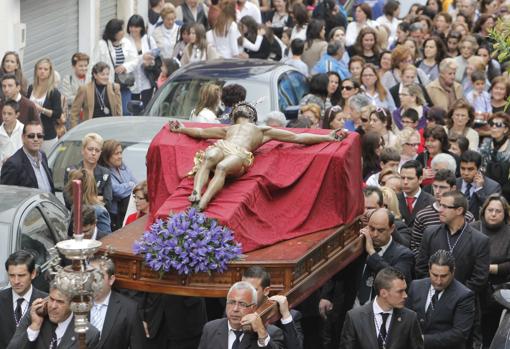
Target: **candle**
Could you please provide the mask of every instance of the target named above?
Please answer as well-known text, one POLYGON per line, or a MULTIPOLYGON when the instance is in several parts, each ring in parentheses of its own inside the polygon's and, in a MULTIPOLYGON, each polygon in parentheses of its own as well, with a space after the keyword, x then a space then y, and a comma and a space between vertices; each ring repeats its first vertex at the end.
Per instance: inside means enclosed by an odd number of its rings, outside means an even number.
POLYGON ((73 180, 72 186, 73 194, 73 206, 74 228, 74 235, 81 235, 82 233, 81 205, 82 191, 81 180, 73 180))

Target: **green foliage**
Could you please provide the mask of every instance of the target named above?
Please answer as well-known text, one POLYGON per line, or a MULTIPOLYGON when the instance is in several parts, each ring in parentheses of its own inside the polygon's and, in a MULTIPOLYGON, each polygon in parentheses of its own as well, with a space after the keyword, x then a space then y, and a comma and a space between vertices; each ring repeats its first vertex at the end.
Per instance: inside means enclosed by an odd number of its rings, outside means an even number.
MULTIPOLYGON (((503 62, 504 62, 510 59, 510 18, 507 17, 503 18, 499 18, 493 30, 491 30, 489 36, 494 42, 493 47, 494 48, 493 57, 496 58, 503 66, 503 62)), ((510 104, 510 96, 507 102, 506 108, 508 108, 510 104)), ((508 65, 507 71, 510 75, 510 65, 508 65)))

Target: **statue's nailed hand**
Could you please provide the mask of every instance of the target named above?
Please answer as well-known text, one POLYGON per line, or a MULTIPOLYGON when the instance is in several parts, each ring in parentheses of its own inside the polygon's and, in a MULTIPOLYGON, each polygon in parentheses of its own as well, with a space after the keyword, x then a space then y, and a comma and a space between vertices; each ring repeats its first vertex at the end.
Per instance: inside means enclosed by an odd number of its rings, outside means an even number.
POLYGON ((178 133, 184 126, 180 121, 176 120, 171 120, 173 121, 169 121, 170 131, 178 133))
POLYGON ((340 141, 347 137, 348 135, 348 131, 344 129, 334 129, 330 134, 331 138, 336 141, 340 141))

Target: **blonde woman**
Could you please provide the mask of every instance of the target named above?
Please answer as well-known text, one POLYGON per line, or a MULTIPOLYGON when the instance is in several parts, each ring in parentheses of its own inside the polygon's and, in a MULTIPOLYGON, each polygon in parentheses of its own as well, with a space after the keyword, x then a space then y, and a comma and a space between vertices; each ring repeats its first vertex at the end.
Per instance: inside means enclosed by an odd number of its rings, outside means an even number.
POLYGON ((152 35, 159 49, 162 58, 173 58, 174 48, 178 40, 180 28, 180 26, 175 23, 176 17, 175 7, 170 3, 166 3, 161 10, 160 15, 163 21, 162 25, 155 28, 152 35))
POLYGON ((321 109, 319 105, 314 103, 310 103, 300 107, 300 117, 302 117, 307 119, 311 122, 310 128, 320 128, 321 109))
POLYGON ((219 123, 216 113, 217 110, 221 101, 221 87, 217 85, 213 84, 206 84, 201 87, 199 94, 199 100, 195 109, 191 111, 191 116, 190 121, 198 122, 211 123, 219 123))
POLYGON ((36 62, 34 70, 34 83, 28 87, 27 96, 35 105, 40 115, 41 122, 43 126, 44 136, 43 144, 41 150, 48 153, 58 140, 56 129, 56 124, 62 114, 61 94, 55 87, 55 75, 53 65, 49 58, 43 58, 36 62))
POLYGON ((409 127, 405 127, 398 135, 399 143, 398 150, 400 150, 401 161, 400 162, 399 167, 403 165, 407 161, 416 159, 418 155, 417 150, 421 143, 421 139, 419 131, 413 128, 409 127))
POLYGON ((73 202, 72 180, 81 180, 82 186, 82 204, 94 207, 96 218, 97 237, 98 239, 111 233, 111 223, 110 216, 97 192, 97 189, 94 176, 84 169, 70 170, 69 176, 69 180, 65 188, 65 195, 73 202))

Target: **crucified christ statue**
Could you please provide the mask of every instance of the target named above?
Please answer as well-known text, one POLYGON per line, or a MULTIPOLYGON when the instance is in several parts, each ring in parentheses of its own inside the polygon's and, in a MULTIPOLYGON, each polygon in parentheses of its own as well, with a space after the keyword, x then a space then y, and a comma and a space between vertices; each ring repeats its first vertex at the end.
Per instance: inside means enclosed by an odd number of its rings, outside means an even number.
POLYGON ((188 128, 178 121, 169 121, 171 132, 184 134, 194 138, 205 139, 220 139, 216 143, 207 148, 203 160, 199 164, 195 175, 193 191, 188 200, 199 210, 204 210, 210 201, 223 187, 227 177, 240 177, 252 164, 254 159, 253 152, 266 142, 273 140, 310 145, 316 143, 342 140, 348 134, 343 130, 335 130, 327 135, 321 135, 306 133, 297 134, 286 130, 277 129, 267 126, 256 126, 257 116, 255 108, 247 103, 241 103, 232 108, 231 117, 234 125, 223 127, 199 128, 188 128), (214 171, 214 175, 207 187, 206 192, 202 195, 203 189, 209 179, 210 171, 214 171))

